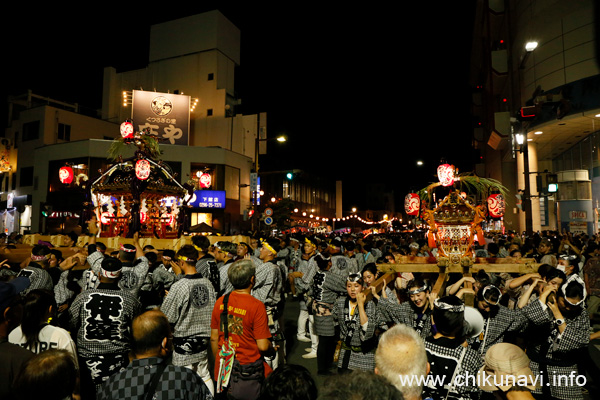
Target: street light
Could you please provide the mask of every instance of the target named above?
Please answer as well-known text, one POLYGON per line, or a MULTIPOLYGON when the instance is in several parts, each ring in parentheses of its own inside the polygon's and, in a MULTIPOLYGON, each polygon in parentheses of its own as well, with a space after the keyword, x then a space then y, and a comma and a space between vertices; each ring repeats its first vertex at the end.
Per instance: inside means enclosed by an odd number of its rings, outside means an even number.
POLYGON ((533 227, 530 186, 529 156, 528 155, 528 141, 525 134, 521 133, 515 133, 515 139, 519 147, 517 149, 523 156, 523 165, 525 182, 525 186, 522 200, 523 210, 525 213, 525 230, 528 236, 533 233, 533 227))

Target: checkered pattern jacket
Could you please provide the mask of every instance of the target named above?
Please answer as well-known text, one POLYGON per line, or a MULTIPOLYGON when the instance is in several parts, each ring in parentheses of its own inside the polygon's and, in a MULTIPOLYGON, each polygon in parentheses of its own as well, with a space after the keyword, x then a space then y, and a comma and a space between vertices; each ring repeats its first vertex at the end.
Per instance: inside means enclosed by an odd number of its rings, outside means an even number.
POLYGON ((469 338, 468 342, 471 347, 482 355, 481 367, 483 364, 483 357, 489 348, 495 344, 504 342, 504 335, 509 332, 516 332, 522 330, 527 324, 527 319, 521 309, 515 309, 513 310, 499 304, 496 310, 484 320, 484 330, 477 338, 469 338))
POLYGON ((130 326, 134 318, 141 310, 141 305, 138 299, 131 292, 120 289, 115 285, 100 284, 97 289, 86 290, 76 296, 69 310, 71 332, 76 332, 76 344, 79 356, 92 357, 104 354, 118 354, 127 353, 130 349, 130 326))
POLYGON ((19 278, 24 276, 30 278, 30 285, 27 289, 22 292, 23 297, 24 296, 31 291, 37 289, 44 289, 48 290, 53 291, 54 285, 50 274, 36 263, 30 263, 27 267, 21 270, 18 274, 19 278))
MULTIPOLYGON (((123 399, 134 400, 143 400, 145 396, 145 391, 157 370, 157 366, 162 360, 156 357, 134 360, 123 370, 113 375, 102 386, 96 399, 103 400, 119 400, 123 399)), ((167 365, 162 373, 157 385, 153 399, 160 400, 172 399, 185 400, 209 400, 213 398, 210 392, 200 377, 190 369, 181 366, 167 365)))
POLYGON ((406 301, 402 303, 398 303, 394 294, 393 298, 387 297, 389 298, 380 297, 380 298, 377 304, 379 314, 382 322, 391 322, 395 324, 401 323, 409 326, 415 329, 423 339, 431 335, 432 331, 431 314, 429 310, 419 318, 419 316, 412 307, 410 302, 406 301))
POLYGON ((365 302, 365 310, 368 320, 366 327, 361 326, 358 307, 352 317, 348 317, 349 311, 347 302, 348 296, 341 296, 337 299, 332 312, 334 320, 339 327, 340 335, 340 339, 344 341, 348 340, 347 345, 358 347, 366 351, 352 351, 342 348, 339 356, 338 367, 342 367, 346 356, 346 352, 350 352, 349 356, 348 369, 353 370, 373 371, 375 367, 375 352, 377 339, 375 336, 375 330, 380 324, 376 304, 372 301, 365 302))
MULTIPOLYGON (((138 258, 132 263, 123 263, 123 266, 119 283, 119 288, 129 291, 136 296, 138 296, 139 291, 144 284, 149 270, 149 264, 148 259, 144 256, 138 258)), ((102 261, 104 257, 103 253, 98 250, 87 256, 87 261, 90 266, 92 271, 96 274, 100 271, 102 261)))
MULTIPOLYGON (((167 317, 169 321, 174 327, 173 338, 184 338, 195 337, 210 338, 211 330, 210 326, 212 310, 216 301, 216 294, 211 282, 200 274, 186 275, 173 284, 169 292, 165 297, 161 306, 161 310, 167 317)), ((206 357, 206 350, 197 354, 185 354, 173 353, 173 365, 188 365, 197 362, 206 357)))
MULTIPOLYGON (((531 361, 530 365, 535 377, 545 372, 548 377, 544 379, 542 386, 550 389, 551 396, 559 399, 578 400, 583 399, 582 388, 575 384, 568 384, 552 379, 553 376, 562 377, 567 377, 574 372, 575 377, 579 375, 577 361, 582 359, 581 352, 587 349, 590 338, 590 320, 588 315, 584 310, 577 316, 571 319, 565 317, 566 327, 561 335, 555 327, 553 316, 550 310, 538 300, 529 304, 522 309, 530 324, 535 325, 535 335, 529 335, 530 342, 527 346, 527 353, 531 361)), ((540 388, 534 393, 543 393, 540 388)))
POLYGON ((252 257, 252 259, 256 268, 255 279, 255 284, 252 289, 251 295, 264 303, 267 308, 277 307, 281 300, 283 283, 281 273, 279 266, 271 262, 264 263, 259 258, 252 257))

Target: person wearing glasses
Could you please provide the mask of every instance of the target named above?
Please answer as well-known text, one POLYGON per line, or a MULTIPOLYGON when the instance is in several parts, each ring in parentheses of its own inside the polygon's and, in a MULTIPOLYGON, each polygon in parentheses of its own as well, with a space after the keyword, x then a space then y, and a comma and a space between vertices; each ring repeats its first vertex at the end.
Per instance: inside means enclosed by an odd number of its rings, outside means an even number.
POLYGON ((341 296, 337 299, 332 312, 334 321, 339 325, 341 345, 338 363, 338 373, 345 373, 353 370, 374 371, 375 365, 375 351, 377 347, 377 338, 374 331, 378 325, 377 310, 374 301, 366 301, 366 291, 363 291, 363 279, 360 274, 353 273, 349 275, 346 281, 347 296, 341 296))

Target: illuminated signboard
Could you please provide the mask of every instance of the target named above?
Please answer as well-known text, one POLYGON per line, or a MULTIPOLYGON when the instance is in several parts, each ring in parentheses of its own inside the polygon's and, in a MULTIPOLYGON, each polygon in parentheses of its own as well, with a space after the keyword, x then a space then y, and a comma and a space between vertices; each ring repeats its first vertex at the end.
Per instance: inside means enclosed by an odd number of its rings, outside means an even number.
POLYGON ((149 129, 150 134, 164 140, 165 144, 188 145, 190 117, 190 96, 184 95, 134 90, 132 98, 133 105, 132 110, 132 118, 135 125, 135 129, 140 132, 146 129, 149 129))
POLYGON ((225 208, 226 191, 200 190, 194 191, 194 195, 188 204, 193 207, 198 208, 225 208))

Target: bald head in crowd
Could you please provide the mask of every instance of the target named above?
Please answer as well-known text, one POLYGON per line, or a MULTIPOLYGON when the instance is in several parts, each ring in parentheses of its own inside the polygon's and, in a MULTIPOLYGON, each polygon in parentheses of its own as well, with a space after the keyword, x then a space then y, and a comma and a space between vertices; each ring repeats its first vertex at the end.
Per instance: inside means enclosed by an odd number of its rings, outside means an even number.
POLYGON ((167 317, 158 309, 152 309, 141 314, 134 319, 132 323, 132 328, 133 348, 136 358, 161 357, 167 356, 172 351, 172 345, 170 341, 172 337, 171 328, 167 317))
POLYGON ((384 377, 400 391, 405 399, 410 400, 416 400, 421 399, 423 381, 421 377, 425 377, 429 372, 429 365, 427 361, 427 356, 423 340, 413 328, 403 324, 398 324, 393 327, 382 334, 376 351, 375 360, 376 365, 375 369, 375 373, 384 377))

